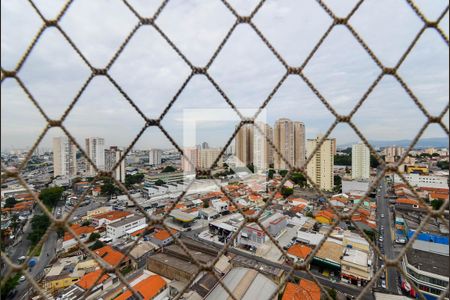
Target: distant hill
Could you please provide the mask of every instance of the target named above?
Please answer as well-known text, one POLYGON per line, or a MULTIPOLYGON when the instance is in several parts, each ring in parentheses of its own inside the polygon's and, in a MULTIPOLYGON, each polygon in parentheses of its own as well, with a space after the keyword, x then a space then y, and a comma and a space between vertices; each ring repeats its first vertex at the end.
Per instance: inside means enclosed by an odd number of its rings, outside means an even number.
MULTIPOLYGON (((448 138, 421 138, 417 143, 414 148, 416 149, 433 147, 438 148, 449 148, 449 142, 448 138)), ((390 146, 394 146, 407 147, 411 144, 412 140, 402 140, 384 141, 368 140, 373 147, 378 148, 390 146)), ((352 143, 340 145, 339 144, 338 148, 344 148, 351 147, 352 143)))

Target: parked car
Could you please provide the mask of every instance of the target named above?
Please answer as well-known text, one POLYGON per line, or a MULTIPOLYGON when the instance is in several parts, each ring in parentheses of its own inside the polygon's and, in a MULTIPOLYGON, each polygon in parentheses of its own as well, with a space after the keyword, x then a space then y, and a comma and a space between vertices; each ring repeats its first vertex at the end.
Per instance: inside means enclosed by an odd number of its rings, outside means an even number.
POLYGON ((381 287, 385 289, 386 289, 386 284, 385 280, 381 280, 381 287))

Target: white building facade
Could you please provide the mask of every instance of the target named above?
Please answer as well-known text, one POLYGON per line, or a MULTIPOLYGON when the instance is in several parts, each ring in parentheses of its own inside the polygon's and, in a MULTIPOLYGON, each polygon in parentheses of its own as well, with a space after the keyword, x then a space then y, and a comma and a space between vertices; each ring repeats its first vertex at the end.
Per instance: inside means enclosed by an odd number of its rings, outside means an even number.
MULTIPOLYGON (((99 170, 105 170, 105 153, 104 155, 105 147, 105 143, 103 138, 95 137, 85 138, 86 151, 88 155, 92 162, 96 165, 99 170)), ((92 176, 97 175, 92 165, 87 161, 87 173, 92 176)))
POLYGON ((370 175, 370 151, 368 147, 363 143, 359 143, 352 146, 352 179, 361 180, 365 180, 369 179, 370 175))
POLYGON ((155 167, 159 167, 162 163, 162 155, 163 151, 159 149, 151 149, 149 152, 149 164, 155 167))
POLYGON ((77 170, 76 155, 77 149, 75 145, 70 141, 68 137, 54 137, 53 140, 53 159, 54 173, 54 177, 59 176, 73 176, 77 174, 77 170))

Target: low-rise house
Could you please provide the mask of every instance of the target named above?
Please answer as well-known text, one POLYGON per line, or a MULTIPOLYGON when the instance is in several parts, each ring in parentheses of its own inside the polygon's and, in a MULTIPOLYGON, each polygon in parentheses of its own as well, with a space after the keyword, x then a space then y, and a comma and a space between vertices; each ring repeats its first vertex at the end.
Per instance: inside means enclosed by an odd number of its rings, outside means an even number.
POLYGON ((199 211, 199 217, 206 220, 210 221, 215 219, 219 217, 221 217, 220 216, 216 209, 209 207, 208 208, 204 208, 200 210, 199 211))
POLYGON ((146 223, 146 219, 144 216, 138 215, 134 215, 129 217, 128 217, 119 221, 108 224, 106 228, 107 236, 112 239, 113 242, 117 241, 120 238, 125 236, 129 230, 139 227, 146 223))
POLYGON ((317 212, 315 216, 316 221, 322 224, 330 224, 334 221, 335 217, 335 215, 331 212, 326 210, 322 210, 318 212, 317 212))
POLYGON ((367 284, 371 280, 373 276, 372 262, 370 258, 368 253, 358 250, 351 248, 344 248, 344 250, 341 261, 341 279, 350 283, 355 284, 359 286, 367 284))
POLYGON ((52 265, 50 269, 46 271, 46 274, 43 280, 44 288, 51 293, 53 293, 59 290, 70 286, 77 282, 84 274, 84 271, 76 269, 77 263, 83 258, 80 256, 75 256, 61 259, 56 263, 52 265))
MULTIPOLYGON (((163 229, 155 229, 154 233, 153 234, 149 236, 151 242, 160 247, 162 247, 166 246, 170 244, 174 241, 174 239, 167 230, 163 229)), ((179 234, 178 232, 172 229, 171 230, 172 235, 174 235, 178 236, 179 234)))
MULTIPOLYGON (((84 242, 88 240, 90 235, 95 232, 99 232, 98 231, 95 227, 89 226, 82 226, 79 224, 72 224, 71 228, 82 242, 84 242)), ((63 249, 67 250, 77 245, 77 241, 75 237, 69 232, 65 232, 62 245, 63 249)))
MULTIPOLYGON (((270 239, 265 232, 255 223, 250 223, 243 228, 238 236, 237 241, 240 244, 256 248, 265 243, 270 239)), ((279 213, 274 213, 269 211, 264 213, 260 220, 261 223, 273 237, 277 237, 287 226, 287 217, 279 213)))
POLYGON ((94 251, 95 254, 99 256, 102 260, 108 264, 113 267, 117 267, 120 269, 124 269, 129 266, 131 266, 131 258, 127 257, 122 253, 116 250, 107 244, 106 246, 105 246, 94 251))
POLYGON ((307 300, 321 300, 321 291, 319 286, 315 282, 304 279, 301 279, 298 285, 290 282, 287 283, 281 300, 298 300, 302 299, 307 300))
MULTIPOLYGON (((137 293, 141 296, 143 300, 149 300, 157 298, 161 299, 168 294, 167 283, 161 276, 157 275, 151 275, 146 278, 140 281, 136 280, 132 282, 131 286, 134 290, 137 293), (164 293, 164 295, 160 294, 164 293), (166 293, 163 292, 166 291, 166 293)), ((130 290, 126 289, 125 291, 118 296, 115 300, 126 300, 134 298, 133 294, 130 290)))
POLYGON ((298 244, 294 244, 287 250, 288 256, 288 257, 292 258, 294 263, 301 262, 305 261, 308 256, 312 251, 310 247, 304 245, 298 244))
POLYGON ((133 216, 134 214, 130 212, 124 211, 111 210, 106 212, 91 216, 92 224, 93 226, 98 227, 107 225, 133 216))

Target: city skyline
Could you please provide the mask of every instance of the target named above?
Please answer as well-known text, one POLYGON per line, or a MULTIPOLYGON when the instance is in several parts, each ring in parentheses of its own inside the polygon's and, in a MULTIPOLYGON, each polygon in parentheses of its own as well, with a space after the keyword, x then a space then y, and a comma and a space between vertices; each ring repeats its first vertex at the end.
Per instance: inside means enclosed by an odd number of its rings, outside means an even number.
MULTIPOLYGON (((155 32, 147 28, 141 28, 110 70, 111 75, 148 117, 155 118, 160 114, 189 74, 189 68, 155 32), (133 69, 131 80, 128 69, 133 69), (151 77, 153 81, 144 80, 151 77)), ((254 32, 245 26, 239 26, 231 36, 229 43, 219 54, 209 71, 237 108, 259 107, 284 74, 283 67, 254 32)), ((380 71, 347 31, 337 27, 331 33, 305 69, 305 74, 337 111, 342 114, 348 114, 380 71)), ((58 118, 87 78, 89 70, 58 33, 47 30, 20 72, 21 78, 29 87, 32 94, 51 118, 58 118)), ((64 123, 74 136, 102 136, 118 145, 128 145, 145 123, 106 78, 96 77, 91 82, 64 123)), ((270 3, 255 16, 255 22, 291 65, 300 64, 324 30, 331 20, 315 2, 299 4, 296 0, 283 3, 270 3), (311 21, 304 29, 295 25, 299 15, 311 21), (300 36, 302 41, 310 41, 305 45, 295 42, 291 36, 300 36), (281 24, 274 29, 268 24, 281 24)), ((120 3, 108 5, 100 0, 93 9, 87 11, 84 1, 74 4, 62 21, 62 26, 95 66, 103 66, 120 44, 121 40, 137 21, 120 3), (117 18, 105 25, 116 35, 105 35, 101 27, 91 28, 89 20, 96 8, 117 18), (70 29, 78 23, 82 23, 75 32, 70 29)), ((416 132, 426 121, 425 116, 413 105, 413 101, 395 80, 385 76, 352 119, 368 140, 413 139, 411 132, 416 132)), ((219 2, 195 2, 170 4, 159 19, 160 25, 177 44, 189 39, 201 43, 205 46, 184 49, 192 63, 203 65, 232 24, 233 18, 219 2), (178 30, 170 23, 170 19, 179 19, 183 11, 191 11, 190 17, 184 21, 193 31, 178 30), (215 21, 208 34, 192 34, 211 20, 215 21)), ((404 3, 390 3, 383 1, 364 2, 352 20, 352 24, 386 65, 393 65, 399 58, 401 50, 406 49, 421 23, 404 3), (367 35, 367 27, 378 21, 378 35, 367 35), (388 18, 395 11, 406 12, 388 18)), ((426 31, 398 72, 433 115, 439 114, 445 106, 448 93, 447 49, 434 36, 435 32, 426 31)), ((289 76, 274 95, 267 107, 269 124, 282 117, 302 120, 307 126, 306 138, 313 138, 320 133, 325 133, 334 120, 333 116, 306 84, 297 76, 289 76)), ((7 79, 2 85, 2 147, 28 147, 45 126, 45 121, 15 82, 7 79)), ((161 124, 178 143, 182 139, 179 127, 183 108, 217 108, 230 107, 205 77, 197 76, 191 79, 161 124)), ((2 4, 2 19, 13 25, 27 21, 30 26, 20 26, 24 37, 35 33, 28 28, 38 22, 38 18, 28 6, 22 7, 18 1, 2 4), (12 12, 21 10, 21 18, 12 12)), ((2 67, 12 69, 23 46, 11 30, 2 28, 2 67)), ((223 144, 233 131, 236 124, 209 123, 200 128, 204 137, 211 137, 210 143, 217 146, 223 144)), ((167 139, 159 132, 150 130, 138 142, 137 147, 170 147, 167 139)), ((435 18, 445 2, 439 1, 432 4, 422 1, 421 5, 429 18, 435 18)), ((351 128, 331 134, 342 143, 356 143, 351 128)), ((353 3, 331 2, 330 7, 343 14, 349 11, 353 3)), ((424 134, 429 137, 444 137, 446 132, 433 124, 424 134)), ((57 2, 46 5, 37 4, 49 17, 59 7, 57 2)), ((239 11, 250 11, 252 4, 233 1, 239 11)), ((43 139, 42 146, 51 146, 52 131, 43 139)), ((444 18, 443 28, 448 28, 448 18, 444 18)), ((153 2, 144 13, 150 14, 153 2)), ((448 125, 448 112, 443 121, 448 125)))

